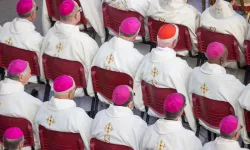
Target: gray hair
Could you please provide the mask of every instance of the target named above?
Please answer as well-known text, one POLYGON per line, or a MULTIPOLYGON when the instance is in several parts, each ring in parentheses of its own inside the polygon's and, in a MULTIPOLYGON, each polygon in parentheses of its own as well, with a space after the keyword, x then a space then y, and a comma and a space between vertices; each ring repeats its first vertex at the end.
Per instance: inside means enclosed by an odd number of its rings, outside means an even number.
POLYGON ((60 16, 60 19, 63 21, 70 21, 73 16, 79 11, 79 7, 77 3, 75 1, 74 4, 74 9, 69 15, 65 16, 60 16))
MULTIPOLYGON (((9 74, 8 72, 7 77, 8 78, 12 80, 18 80, 21 75, 23 75, 27 74, 28 71, 30 67, 29 68, 29 63, 27 67, 26 67, 25 71, 21 72, 23 73, 12 75, 14 74, 9 74)), ((27 61, 27 63, 28 63, 28 62, 27 61)))
POLYGON ((226 139, 233 139, 236 134, 240 129, 240 128, 239 126, 236 130, 229 134, 226 134, 220 133, 220 136, 226 139))
POLYGON ((18 146, 24 142, 24 136, 18 139, 13 140, 5 138, 4 136, 3 138, 4 148, 8 150, 17 150, 18 146))
POLYGON ((19 14, 17 15, 21 18, 27 18, 31 16, 32 12, 36 10, 36 6, 34 5, 34 1, 33 3, 33 7, 32 8, 28 13, 24 14, 19 14))

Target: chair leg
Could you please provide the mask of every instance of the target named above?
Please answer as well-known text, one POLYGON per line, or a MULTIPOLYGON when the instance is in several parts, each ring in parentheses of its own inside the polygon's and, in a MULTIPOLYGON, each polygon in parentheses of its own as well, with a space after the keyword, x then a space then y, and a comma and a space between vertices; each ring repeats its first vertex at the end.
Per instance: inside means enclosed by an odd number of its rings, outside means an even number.
POLYGON ((217 135, 216 133, 213 133, 214 141, 216 139, 217 135))
POLYGON ((201 127, 199 123, 199 121, 200 120, 196 119, 197 129, 195 134, 197 138, 198 136, 199 138, 200 131, 200 127, 201 127))
POLYGON ((32 146, 31 149, 34 150, 35 150, 34 146, 32 146))
POLYGON ((141 115, 142 120, 144 117, 144 112, 142 110, 141 115))
POLYGON ((5 69, 4 68, 0 68, 1 81, 2 80, 4 80, 5 76, 5 69))
POLYGON ((198 53, 197 62, 196 66, 200 66, 200 65, 201 61, 200 63, 201 59, 201 53, 198 53))
POLYGON ((150 117, 147 113, 146 118, 146 122, 148 125, 150 117))
POLYGON ((245 71, 244 84, 247 85, 248 83, 249 78, 248 80, 249 76, 250 69, 248 65, 245 71))
POLYGON ((97 34, 96 31, 93 31, 92 37, 95 41, 96 35, 97 34))
POLYGON ((94 96, 92 99, 91 105, 91 109, 90 113, 91 111, 90 115, 93 119, 94 118, 95 110, 95 105, 96 101, 94 96))
POLYGON ((209 143, 212 139, 211 131, 207 130, 208 136, 208 141, 209 143))
POLYGON ((94 109, 94 113, 93 118, 94 118, 98 111, 99 100, 96 92, 95 93, 95 102, 94 106, 95 104, 94 109))
POLYGON ((109 37, 109 32, 108 28, 105 28, 105 42, 107 42, 109 37))
POLYGON ((48 80, 45 88, 44 99, 43 101, 45 102, 49 100, 50 93, 51 89, 51 87, 49 83, 49 82, 48 80))

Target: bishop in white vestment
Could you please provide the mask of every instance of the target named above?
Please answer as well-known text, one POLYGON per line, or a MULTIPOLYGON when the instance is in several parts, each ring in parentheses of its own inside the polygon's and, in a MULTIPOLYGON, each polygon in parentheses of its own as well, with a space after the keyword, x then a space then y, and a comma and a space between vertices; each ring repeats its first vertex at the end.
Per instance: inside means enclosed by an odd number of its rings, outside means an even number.
MULTIPOLYGON (((85 76, 87 80, 90 73, 90 67, 93 59, 99 47, 95 41, 85 33, 80 32, 78 26, 76 26, 80 19, 80 9, 76 2, 70 0, 66 0, 61 3, 59 10, 61 17, 61 21, 57 21, 54 26, 50 29, 43 42, 42 47, 42 52, 48 55, 68 60, 81 62, 84 67, 85 76)), ((76 96, 80 97, 84 95, 82 88, 76 90, 76 96)), ((40 64, 41 70, 43 70, 42 65, 42 61, 40 64)))
POLYGON ((241 127, 240 123, 236 117, 234 116, 228 116, 224 118, 223 118, 221 122, 220 123, 220 137, 218 137, 213 141, 205 144, 202 150, 247 150, 247 148, 241 148, 237 140, 239 139, 241 127))
MULTIPOLYGON (((192 53, 196 55, 198 51, 197 46, 196 30, 200 25, 200 12, 194 7, 193 6, 186 3, 186 0, 150 0, 149 4, 148 15, 150 17, 154 19, 160 21, 175 24, 179 24, 188 27, 193 47, 192 53)), ((185 50, 178 52, 178 55, 186 56, 190 53, 186 50, 185 50)))
POLYGON ((134 115, 132 111, 133 107, 133 96, 134 94, 131 88, 125 85, 122 85, 115 88, 112 98, 114 104, 111 104, 108 109, 103 110, 97 113, 94 120, 92 128, 92 137, 105 142, 114 144, 123 145, 130 147, 134 150, 140 150, 139 145, 144 135, 147 128, 147 123, 138 116, 134 115))
POLYGON ((142 141, 140 149, 143 150, 199 150, 202 148, 202 144, 198 137, 196 137, 194 132, 184 128, 182 125, 182 122, 178 120, 180 118, 184 111, 185 103, 185 98, 186 97, 181 94, 177 93, 173 93, 167 97, 164 104, 165 116, 167 118, 157 120, 156 123, 148 127, 147 131, 142 141))
MULTIPOLYGON (((232 75, 227 74, 225 68, 223 67, 226 62, 228 53, 226 47, 222 44, 217 42, 213 42, 208 45, 207 52, 206 54, 208 58, 208 62, 199 67, 194 68, 190 78, 189 87, 189 93, 191 98, 193 93, 204 97, 218 101, 224 101, 230 103, 234 110, 236 116, 238 116, 240 122, 243 126, 242 135, 244 142, 249 142, 245 128, 243 116, 243 110, 240 106, 238 99, 245 87, 241 82, 232 75)), ((219 132, 218 130, 210 127, 206 125, 200 120, 200 124, 209 130, 218 134, 219 132)))
MULTIPOLYGON (((158 47, 153 49, 150 53, 145 56, 137 72, 134 82, 134 89, 136 94, 135 97, 135 107, 141 111, 145 111, 145 107, 143 101, 141 85, 142 80, 155 86, 159 88, 169 88, 176 89, 178 92, 183 94, 188 99, 186 103, 187 105, 184 110, 187 119, 189 123, 192 130, 196 131, 196 126, 192 110, 188 97, 188 92, 187 90, 189 78, 192 70, 188 65, 186 61, 178 57, 176 57, 176 53, 173 49, 176 45, 178 38, 179 30, 176 25, 169 24, 161 27, 158 33, 158 47)), ((156 112, 149 108, 148 113, 150 116, 161 117, 156 112)))
MULTIPOLYGON (((0 115, 7 116, 11 117, 24 118, 31 122, 33 128, 35 145, 36 149, 40 147, 39 138, 39 134, 36 129, 35 122, 35 116, 37 112, 37 111, 42 104, 42 102, 38 99, 30 95, 24 91, 24 87, 28 82, 31 75, 31 71, 28 62, 21 60, 15 60, 10 63, 10 64, 8 68, 7 78, 0 82, 0 115)), ((24 147, 23 150, 31 150, 31 147, 24 147)))
POLYGON ((65 132, 69 132, 78 133, 81 135, 84 145, 84 149, 89 150, 90 150, 90 146, 89 143, 91 136, 92 119, 88 116, 86 112, 81 108, 76 107, 76 103, 73 101, 74 93, 76 88, 75 83, 72 77, 64 75, 59 77, 54 81, 53 87, 55 91, 55 97, 52 97, 50 101, 44 103, 40 108, 37 113, 36 117, 36 121, 37 127, 40 125, 50 130, 65 132))
MULTIPOLYGON (((220 33, 233 35, 235 37, 239 44, 239 53, 240 55, 241 65, 244 65, 245 60, 244 55, 243 43, 247 36, 248 29, 248 25, 246 21, 241 15, 236 13, 233 9, 231 4, 228 2, 224 0, 216 0, 216 3, 212 6, 211 7, 206 9, 202 14, 201 19, 201 27, 202 27, 206 28, 214 32, 218 32, 220 33)), ((226 64, 228 68, 234 68, 232 69, 238 68, 235 62, 231 62, 226 64)))
MULTIPOLYGON (((88 22, 87 28, 93 27, 94 29, 101 38, 101 41, 104 42, 105 38, 105 33, 103 21, 102 10, 102 4, 101 0, 79 0, 80 4, 80 6, 83 10, 84 15, 88 22)), ((47 34, 47 33, 51 27, 51 23, 49 18, 48 13, 47 7, 46 0, 43 0, 42 20, 43 26, 43 31, 44 35, 47 34)), ((83 27, 84 26, 80 25, 80 28, 83 29, 83 27)), ((51 18, 54 19, 56 18, 51 18)))
MULTIPOLYGON (((138 50, 134 48, 134 43, 135 39, 140 28, 140 23, 138 19, 133 17, 132 18, 128 18, 123 21, 120 26, 120 30, 119 37, 113 37, 112 39, 101 46, 94 59, 91 66, 96 66, 105 69, 120 72, 125 73, 129 75, 133 78, 135 77, 136 72, 143 57, 143 56, 138 50)), ((89 95, 93 95, 94 94, 92 86, 92 82, 91 75, 89 75, 88 85, 87 88, 89 95)), ((107 103, 109 103, 109 100, 107 100, 99 94, 98 95, 100 101, 107 103)))

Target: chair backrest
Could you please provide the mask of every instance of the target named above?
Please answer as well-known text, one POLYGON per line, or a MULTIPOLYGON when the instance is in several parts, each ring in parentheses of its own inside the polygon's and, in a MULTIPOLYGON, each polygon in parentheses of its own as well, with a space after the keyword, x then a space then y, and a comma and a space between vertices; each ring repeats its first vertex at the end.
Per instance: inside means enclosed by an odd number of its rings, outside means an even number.
POLYGON ((249 132, 250 132, 250 111, 244 109, 244 118, 246 127, 246 131, 249 132))
POLYGON ((220 121, 225 117, 229 115, 235 115, 234 108, 228 102, 215 100, 200 96, 196 94, 192 94, 193 108, 195 118, 196 118, 202 121, 207 125, 210 127, 217 129, 219 128, 220 121))
MULTIPOLYGON (((182 25, 176 24, 178 26, 179 30, 179 38, 176 47, 173 49, 176 51, 188 50, 191 51, 192 49, 192 45, 189 30, 187 27, 182 25)), ((168 24, 170 23, 163 22, 156 20, 155 20, 150 17, 148 19, 148 26, 150 39, 153 43, 157 44, 157 38, 158 32, 161 26, 165 25, 163 24, 168 24)))
POLYGON ((117 86, 122 85, 127 85, 133 88, 133 78, 128 75, 124 73, 107 70, 96 66, 93 66, 91 69, 91 73, 93 86, 94 92, 97 92, 107 99, 107 100, 112 101, 112 95, 113 91, 117 86))
POLYGON ((54 131, 47 129, 44 127, 40 125, 39 126, 39 136, 40 138, 41 150, 84 150, 84 144, 81 137, 79 133, 75 133, 63 132, 54 131))
POLYGON ((59 76, 63 75, 67 75, 71 76, 74 80, 77 88, 85 88, 87 87, 86 82, 84 67, 80 62, 67 60, 55 57, 50 56, 46 54, 43 54, 43 65, 45 77, 47 80, 51 80, 53 81, 59 76))
POLYGON ((127 18, 130 17, 136 17, 141 22, 141 26, 140 30, 138 34, 140 36, 145 37, 145 30, 144 21, 144 17, 138 13, 133 11, 125 11, 114 8, 110 6, 106 3, 104 2, 102 6, 103 13, 103 17, 104 23, 105 28, 107 28, 111 30, 117 35, 119 32, 119 27, 122 21, 127 18))
POLYGON ((250 65, 250 41, 249 40, 245 40, 244 43, 244 51, 245 55, 244 53, 245 57, 245 61, 247 65, 250 65))
MULTIPOLYGON (((28 62, 31 69, 31 74, 33 75, 40 76, 40 72, 38 58, 37 54, 34 51, 26 50, 15 47, 1 43, 0 44, 0 49, 2 49, 2 57, 0 57, 1 63, 0 62, 1 66, 0 67, 7 69, 10 62, 16 59, 20 59, 24 60, 28 62)), ((0 53, 1 55, 1 51, 0 53)))
POLYGON ((142 86, 143 101, 145 106, 151 108, 155 112, 160 115, 163 116, 165 116, 164 109, 164 102, 167 96, 173 93, 175 93, 177 92, 176 89, 168 88, 158 88, 153 85, 148 83, 144 81, 143 80, 141 84, 142 86))
POLYGON ((198 46, 199 50, 201 53, 205 53, 208 45, 209 44, 212 42, 219 42, 223 44, 227 47, 228 51, 228 61, 235 61, 239 62, 240 61, 239 50, 239 45, 237 41, 233 35, 219 33, 211 31, 202 27, 201 27, 197 29, 198 46))
POLYGON ((95 138, 92 138, 90 141, 90 149, 93 150, 133 150, 133 149, 127 146, 122 145, 118 145, 109 143, 106 143, 95 138))
POLYGON ((1 43, 0 44, 0 67, 3 67, 3 61, 4 57, 3 54, 3 50, 5 46, 5 44, 1 43))
POLYGON ((24 136, 24 146, 29 146, 33 147, 35 146, 33 134, 32 124, 27 120, 23 118, 8 117, 6 116, 0 115, 0 142, 3 142, 3 135, 6 130, 11 127, 16 127, 20 128, 23 132, 24 136))
MULTIPOLYGON (((47 9, 48 13, 48 16, 53 18, 57 20, 60 20, 59 9, 60 4, 65 0, 46 0, 47 9)), ((79 23, 80 24, 87 25, 88 23, 86 18, 85 17, 83 12, 81 12, 81 19, 79 23)), ((75 0, 75 1, 79 6, 80 8, 81 6, 80 2, 79 0, 75 0)))

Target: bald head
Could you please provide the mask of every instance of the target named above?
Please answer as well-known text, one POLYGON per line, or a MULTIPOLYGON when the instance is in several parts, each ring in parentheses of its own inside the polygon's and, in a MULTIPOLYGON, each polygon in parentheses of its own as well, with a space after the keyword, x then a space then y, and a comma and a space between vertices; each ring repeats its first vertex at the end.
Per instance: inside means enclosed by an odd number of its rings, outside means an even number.
POLYGON ((221 43, 217 42, 213 42, 209 44, 207 48, 206 55, 208 59, 208 62, 212 64, 217 64, 222 66, 226 63, 227 59, 228 51, 225 45, 221 43))

